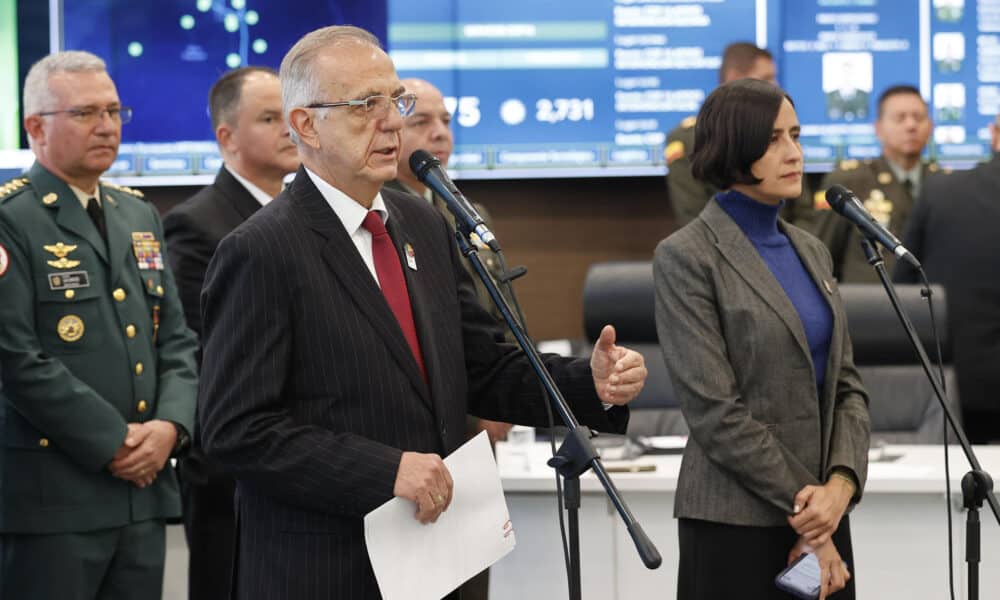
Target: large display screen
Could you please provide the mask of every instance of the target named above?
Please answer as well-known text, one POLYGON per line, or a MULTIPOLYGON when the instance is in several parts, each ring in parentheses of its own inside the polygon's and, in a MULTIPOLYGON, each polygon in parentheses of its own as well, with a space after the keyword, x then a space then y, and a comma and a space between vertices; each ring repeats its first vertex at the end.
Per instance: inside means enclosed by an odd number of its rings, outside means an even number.
POLYGON ((795 100, 802 128, 802 140, 807 160, 825 167, 838 158, 869 158, 881 153, 872 124, 876 117, 878 94, 892 85, 903 83, 918 87, 930 106, 935 131, 927 155, 945 163, 963 167, 989 156, 989 124, 1000 111, 1000 0, 925 0, 909 2, 882 0, 804 0, 784 2, 782 14, 783 37, 778 55, 782 83, 795 100))
POLYGON ((441 88, 454 115, 456 150, 451 166, 457 178, 603 176, 665 173, 662 151, 668 131, 698 109, 715 84, 724 46, 735 41, 751 41, 768 48, 776 58, 779 81, 793 96, 803 128, 803 144, 809 171, 829 170, 841 158, 866 158, 880 153, 874 130, 878 94, 898 83, 916 85, 930 104, 935 127, 927 155, 952 166, 968 166, 989 156, 989 123, 1000 110, 1000 0, 578 0, 574 2, 451 0, 327 0, 291 3, 277 0, 165 0, 156 3, 95 0, 83 3, 56 3, 63 48, 91 50, 107 60, 123 100, 135 108, 134 121, 125 127, 123 151, 113 173, 140 185, 209 179, 220 163, 206 113, 207 89, 224 70, 249 63, 276 66, 291 44, 307 31, 326 24, 353 23, 371 30, 384 40, 401 76, 426 78, 441 88))
POLYGON ((402 76, 417 76, 434 82, 445 94, 454 113, 456 152, 452 165, 456 170, 498 175, 580 171, 588 174, 646 172, 661 166, 666 132, 699 108, 707 93, 716 85, 723 47, 735 40, 766 42, 767 2, 728 0, 678 3, 659 0, 596 0, 565 3, 510 0, 503 2, 428 0, 417 3, 404 0, 390 0, 389 40, 392 58, 402 76))

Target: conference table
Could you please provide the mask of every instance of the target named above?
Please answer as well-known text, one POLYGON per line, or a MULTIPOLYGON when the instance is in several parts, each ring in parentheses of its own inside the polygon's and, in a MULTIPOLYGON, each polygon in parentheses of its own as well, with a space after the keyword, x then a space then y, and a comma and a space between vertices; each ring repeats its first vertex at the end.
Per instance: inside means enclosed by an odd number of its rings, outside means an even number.
MULTIPOLYGON (((936 445, 884 446, 872 452, 865 495, 850 516, 854 548, 854 574, 859 598, 897 598, 937 600, 948 597, 948 564, 944 448, 936 445)), ((672 514, 680 454, 644 456, 627 461, 606 461, 606 465, 621 472, 611 473, 616 485, 664 559, 658 570, 649 570, 642 564, 620 519, 595 477, 590 472, 581 477, 582 503, 580 514, 581 563, 583 599, 596 600, 670 599, 676 596, 677 561, 676 522, 672 514)), ((544 464, 551 453, 548 443, 539 442, 526 446, 497 445, 497 462, 516 536, 516 548, 491 569, 490 600, 567 598, 566 576, 558 520, 553 470, 544 464)), ((959 446, 949 446, 956 595, 967 598, 965 551, 966 514, 961 503, 961 479, 970 467, 959 446)), ((980 598, 1000 598, 1000 527, 986 504, 980 514, 982 535, 982 561, 980 567, 980 598)), ((974 448, 983 468, 991 474, 1000 473, 1000 445, 974 448)), ((726 565, 718 565, 719 577, 726 577, 726 565)), ((677 440, 666 440, 664 446, 676 445, 677 440)))

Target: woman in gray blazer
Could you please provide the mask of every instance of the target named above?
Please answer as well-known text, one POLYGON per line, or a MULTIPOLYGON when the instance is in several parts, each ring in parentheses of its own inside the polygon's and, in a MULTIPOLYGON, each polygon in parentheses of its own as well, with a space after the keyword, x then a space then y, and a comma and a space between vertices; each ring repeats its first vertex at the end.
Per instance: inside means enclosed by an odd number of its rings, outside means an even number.
POLYGON ((775 575, 803 552, 815 552, 821 566, 822 598, 837 591, 836 598, 854 598, 848 509, 860 499, 866 476, 870 428, 866 393, 853 363, 844 308, 833 276, 831 256, 819 239, 777 218, 783 200, 801 195, 802 155, 794 103, 779 87, 747 78, 718 87, 706 100, 697 118, 692 166, 694 176, 721 189, 695 220, 658 244, 654 265, 657 328, 663 354, 690 431, 679 476, 674 512, 679 521, 680 565, 678 599, 689 600, 727 598, 787 598, 774 586, 775 575))

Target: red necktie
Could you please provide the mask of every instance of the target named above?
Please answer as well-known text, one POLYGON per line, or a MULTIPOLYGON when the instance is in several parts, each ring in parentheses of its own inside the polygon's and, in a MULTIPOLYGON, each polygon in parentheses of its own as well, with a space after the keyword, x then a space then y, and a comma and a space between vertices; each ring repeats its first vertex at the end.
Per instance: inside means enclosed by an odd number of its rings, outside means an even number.
POLYGON ((398 254, 381 218, 376 211, 369 211, 361 225, 372 234, 372 247, 375 270, 382 292, 397 320, 416 361, 424 381, 428 382, 420 348, 405 280, 398 254))

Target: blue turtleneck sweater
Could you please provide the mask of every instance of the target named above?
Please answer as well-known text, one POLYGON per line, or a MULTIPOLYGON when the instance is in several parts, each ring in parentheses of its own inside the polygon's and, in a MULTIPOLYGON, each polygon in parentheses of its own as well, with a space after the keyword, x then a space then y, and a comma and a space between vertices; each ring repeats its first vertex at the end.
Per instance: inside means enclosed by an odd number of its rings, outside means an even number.
POLYGON ((747 236, 783 289, 796 310, 804 329, 808 343, 815 374, 818 394, 822 394, 833 326, 832 314, 829 305, 792 245, 789 239, 777 226, 779 206, 768 205, 754 200, 739 192, 730 190, 716 195, 716 199, 721 207, 738 225, 747 236))

